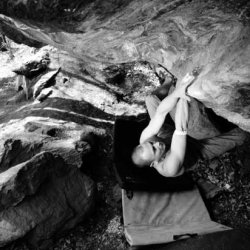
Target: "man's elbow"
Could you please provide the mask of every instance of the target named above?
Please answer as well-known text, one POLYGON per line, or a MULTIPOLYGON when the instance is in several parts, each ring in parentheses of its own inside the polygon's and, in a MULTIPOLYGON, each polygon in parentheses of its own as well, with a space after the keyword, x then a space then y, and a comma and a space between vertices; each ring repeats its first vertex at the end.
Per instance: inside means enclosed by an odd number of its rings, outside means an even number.
POLYGON ((178 176, 178 172, 173 170, 168 170, 164 171, 164 176, 167 177, 174 177, 178 176))
POLYGON ((170 167, 165 168, 162 174, 166 177, 176 177, 181 175, 185 172, 184 171, 183 167, 179 166, 181 167, 170 168, 170 167))

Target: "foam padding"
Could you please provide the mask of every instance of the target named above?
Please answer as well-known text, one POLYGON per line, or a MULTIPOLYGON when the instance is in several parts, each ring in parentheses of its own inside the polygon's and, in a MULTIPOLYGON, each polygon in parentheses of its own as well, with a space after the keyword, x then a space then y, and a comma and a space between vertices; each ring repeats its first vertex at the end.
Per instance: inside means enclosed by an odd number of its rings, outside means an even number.
POLYGON ((232 229, 212 221, 206 208, 198 189, 195 187, 191 190, 176 192, 155 192, 133 191, 133 196, 131 200, 127 196, 126 190, 122 189, 122 199, 125 234, 128 243, 132 246, 155 244, 170 242, 188 237, 232 229))

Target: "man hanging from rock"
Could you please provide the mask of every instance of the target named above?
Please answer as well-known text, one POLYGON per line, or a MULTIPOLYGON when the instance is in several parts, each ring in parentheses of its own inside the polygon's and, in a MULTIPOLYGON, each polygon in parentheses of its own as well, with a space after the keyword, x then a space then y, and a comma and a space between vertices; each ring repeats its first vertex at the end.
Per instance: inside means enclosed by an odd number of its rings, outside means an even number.
POLYGON ((192 100, 188 94, 188 87, 195 81, 196 77, 192 74, 187 74, 183 79, 177 82, 174 91, 161 100, 162 96, 167 94, 169 90, 169 84, 163 84, 161 87, 146 98, 146 106, 151 120, 146 128, 141 133, 139 144, 133 151, 132 156, 132 160, 137 167, 153 167, 162 175, 166 177, 173 177, 178 176, 184 173, 185 169, 194 165, 198 159, 211 159, 222 154, 231 149, 242 144, 246 139, 248 133, 236 127, 226 132, 213 137, 198 140, 188 136, 189 101, 192 100), (174 127, 165 122, 166 115, 173 110, 175 110, 174 127))

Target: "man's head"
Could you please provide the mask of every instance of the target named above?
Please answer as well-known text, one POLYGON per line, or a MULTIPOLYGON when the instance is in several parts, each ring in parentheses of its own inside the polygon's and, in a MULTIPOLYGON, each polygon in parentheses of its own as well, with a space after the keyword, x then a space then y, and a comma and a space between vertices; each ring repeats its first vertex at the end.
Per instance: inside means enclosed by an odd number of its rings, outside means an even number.
POLYGON ((165 148, 166 148, 165 144, 161 142, 155 142, 147 141, 137 146, 133 151, 132 156, 132 160, 135 165, 139 167, 141 167, 150 166, 153 162, 157 161, 158 162, 161 158, 165 152, 165 148))

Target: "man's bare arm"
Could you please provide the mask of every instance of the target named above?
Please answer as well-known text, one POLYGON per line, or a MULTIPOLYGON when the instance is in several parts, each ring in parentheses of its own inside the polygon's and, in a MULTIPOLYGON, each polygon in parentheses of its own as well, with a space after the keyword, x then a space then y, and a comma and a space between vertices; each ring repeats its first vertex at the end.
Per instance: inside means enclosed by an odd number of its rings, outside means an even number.
POLYGON ((175 91, 174 92, 169 95, 170 96, 165 97, 158 107, 154 116, 150 121, 148 125, 143 131, 140 138, 140 143, 142 143, 148 139, 149 138, 157 134, 161 128, 164 122, 166 115, 173 109, 176 104, 178 100, 178 97, 175 91))
POLYGON ((194 79, 194 77, 189 75, 186 75, 181 81, 177 86, 178 86, 172 93, 163 99, 158 107, 154 116, 151 120, 148 125, 143 131, 140 138, 140 143, 144 142, 149 138, 157 134, 161 128, 164 122, 166 115, 175 107, 178 100, 180 98, 186 99, 189 102, 190 98, 186 96, 185 92, 187 87, 191 84, 194 79))
POLYGON ((174 133, 172 138, 170 150, 169 151, 162 162, 158 163, 155 163, 154 166, 159 173, 164 176, 169 177, 174 177, 179 175, 183 173, 184 171, 183 167, 182 167, 185 156, 187 139, 186 132, 187 128, 188 116, 188 104, 186 100, 182 99, 180 99, 177 104, 175 120, 176 127, 176 131, 174 133))

